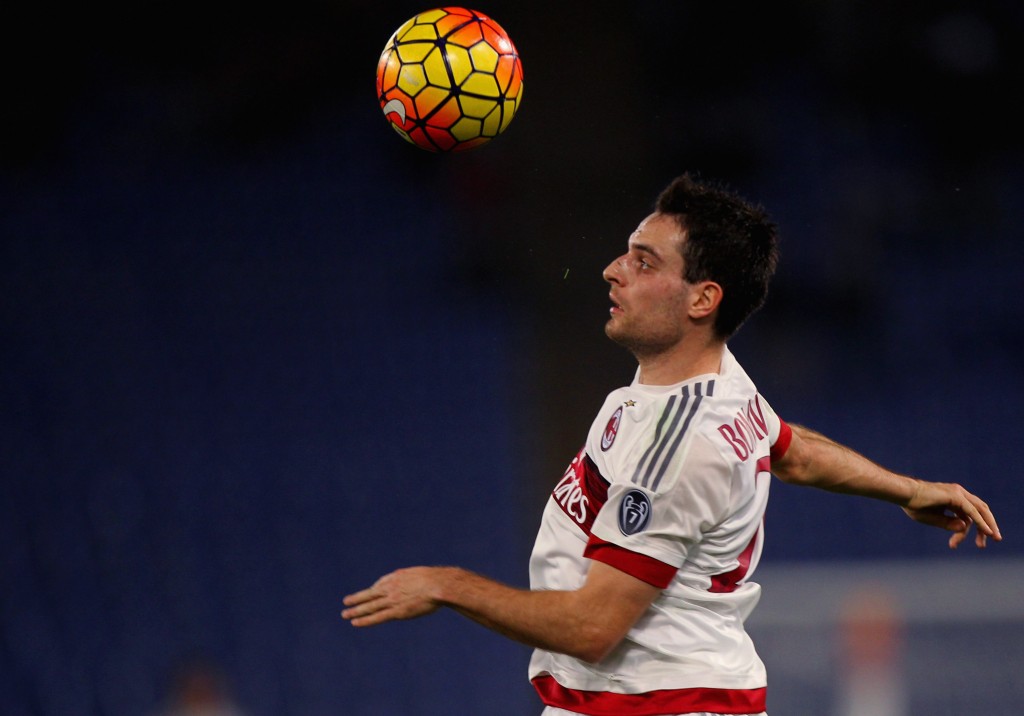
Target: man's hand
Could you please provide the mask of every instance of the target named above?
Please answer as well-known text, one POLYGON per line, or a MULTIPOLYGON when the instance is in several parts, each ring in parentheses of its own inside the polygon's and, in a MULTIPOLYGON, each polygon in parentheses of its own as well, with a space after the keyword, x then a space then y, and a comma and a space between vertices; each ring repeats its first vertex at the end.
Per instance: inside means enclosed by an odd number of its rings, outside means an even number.
POLYGON ((904 512, 913 519, 924 524, 941 528, 954 532, 949 541, 950 549, 956 549, 967 536, 972 523, 977 526, 975 541, 978 548, 985 548, 989 536, 998 541, 1002 539, 997 523, 987 504, 958 484, 929 482, 918 479, 912 498, 903 507, 904 512))
POLYGON ((407 620, 427 615, 437 610, 441 605, 437 596, 448 568, 440 567, 413 567, 395 571, 380 578, 370 587, 345 597, 343 602, 346 607, 340 615, 358 627, 371 626, 394 620, 407 620))

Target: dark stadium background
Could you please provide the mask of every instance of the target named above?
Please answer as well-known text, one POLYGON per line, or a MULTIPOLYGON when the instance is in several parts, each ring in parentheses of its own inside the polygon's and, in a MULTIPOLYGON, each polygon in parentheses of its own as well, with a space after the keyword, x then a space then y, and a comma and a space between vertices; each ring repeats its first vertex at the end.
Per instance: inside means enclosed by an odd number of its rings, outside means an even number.
POLYGON ((1014 2, 638 3, 602 4, 491 2, 477 6, 506 26, 524 59, 525 103, 506 135, 467 155, 434 156, 408 145, 384 125, 373 91, 375 60, 392 30, 425 5, 337 1, 270 6, 156 2, 143 6, 20 7, 6 25, 0 193, 0 712, 8 716, 153 714, 181 660, 199 654, 222 668, 245 710, 253 716, 339 714, 520 714, 540 711, 525 678, 527 651, 450 614, 361 632, 340 620, 341 597, 399 565, 454 563, 524 586, 527 558, 544 496, 578 447, 606 391, 632 379, 631 359, 602 336, 608 301, 600 274, 666 182, 684 170, 719 179, 768 207, 782 228, 783 260, 769 303, 731 345, 777 410, 789 420, 812 425, 896 469, 967 485, 992 503, 1008 540, 986 551, 947 552, 944 535, 910 523, 892 506, 774 485, 764 564, 914 559, 947 566, 1024 556, 1018 462, 1022 429, 1024 111, 1021 107, 1023 8, 1014 2))

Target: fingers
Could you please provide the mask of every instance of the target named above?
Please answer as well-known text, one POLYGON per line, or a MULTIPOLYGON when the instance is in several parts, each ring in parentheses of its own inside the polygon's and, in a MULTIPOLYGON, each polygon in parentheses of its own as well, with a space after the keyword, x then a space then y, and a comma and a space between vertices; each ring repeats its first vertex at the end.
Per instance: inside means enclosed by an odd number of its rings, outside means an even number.
MULTIPOLYGON (((949 538, 949 548, 955 549, 966 539, 970 528, 970 524, 968 521, 963 529, 959 529, 955 530, 953 535, 949 538)), ((979 548, 984 549, 987 545, 987 540, 988 536, 981 529, 977 529, 975 535, 975 545, 979 548)))
POLYGON ((343 610, 341 616, 350 622, 354 627, 364 627, 378 625, 395 619, 396 617, 390 607, 371 602, 343 610))
POLYGON ((437 570, 429 568, 407 568, 385 575, 370 587, 345 597, 342 602, 346 607, 341 613, 342 618, 349 620, 354 627, 371 626, 390 621, 416 618, 434 612, 439 606, 431 596, 437 570))
MULTIPOLYGON (((956 549, 966 538, 973 522, 969 517, 938 510, 905 510, 908 515, 917 522, 952 532, 948 542, 950 549, 956 549)), ((976 534, 975 543, 979 548, 984 548, 987 543, 987 536, 979 529, 976 534)))
POLYGON ((368 588, 347 596, 343 599, 343 603, 347 608, 341 612, 342 618, 350 621, 353 626, 370 626, 388 621, 387 606, 383 599, 383 595, 379 593, 376 586, 368 588))
POLYGON ((959 545, 963 540, 966 536, 966 532, 955 532, 949 539, 948 544, 950 549, 957 549, 959 545))
POLYGON ((911 502, 912 507, 906 511, 912 518, 922 523, 948 530, 954 533, 949 539, 949 548, 956 549, 966 538, 971 525, 976 525, 975 545, 983 549, 987 544, 987 538, 991 537, 997 541, 1002 539, 998 525, 987 503, 958 484, 944 483, 931 483, 921 481, 911 502))
POLYGON ((966 538, 969 527, 972 523, 976 526, 975 545, 979 548, 985 548, 987 544, 987 538, 991 536, 995 541, 1000 541, 1002 537, 992 512, 984 501, 963 489, 963 501, 953 507, 954 511, 967 526, 962 531, 957 530, 950 540, 950 548, 955 549, 966 538))
POLYGON ((995 518, 986 502, 957 484, 947 486, 952 493, 949 502, 949 508, 965 521, 976 524, 979 533, 986 536, 991 536, 998 541, 1001 537, 995 518))
MULTIPOLYGON (((950 549, 957 549, 967 536, 970 528, 970 523, 959 520, 955 520, 963 526, 954 530, 948 542, 950 549)), ((982 533, 978 532, 977 534, 983 537, 982 533)), ((978 546, 984 546, 982 543, 978 546)))
POLYGON ((345 596, 342 603, 347 606, 355 606, 371 600, 375 597, 375 592, 373 587, 345 596))
POLYGON ((342 618, 349 620, 353 626, 370 626, 386 622, 396 618, 392 612, 395 599, 388 588, 389 579, 393 576, 389 574, 379 579, 370 587, 344 597, 343 603, 347 608, 341 612, 342 618))
POLYGON ((1001 541, 1002 537, 997 523, 988 505, 981 499, 967 492, 968 498, 964 507, 964 511, 978 527, 979 534, 993 537, 997 541, 1001 541))

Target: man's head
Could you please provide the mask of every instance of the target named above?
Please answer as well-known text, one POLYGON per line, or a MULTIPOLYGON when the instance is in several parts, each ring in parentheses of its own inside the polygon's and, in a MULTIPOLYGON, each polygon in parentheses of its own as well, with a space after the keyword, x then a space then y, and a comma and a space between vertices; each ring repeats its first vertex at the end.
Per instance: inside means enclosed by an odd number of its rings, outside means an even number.
POLYGON ((629 239, 628 251, 605 269, 604 276, 611 286, 612 311, 605 331, 614 340, 631 350, 639 359, 659 355, 680 346, 687 335, 699 330, 711 341, 724 341, 764 302, 769 281, 777 261, 776 230, 764 212, 728 192, 684 176, 675 180, 658 198, 656 212, 643 220, 629 239))
POLYGON ((751 204, 725 188, 696 180, 686 174, 674 180, 659 196, 656 203, 656 213, 673 217, 685 235, 681 247, 684 265, 684 279, 692 284, 710 280, 721 287, 722 295, 714 323, 714 332, 722 341, 734 334, 743 322, 763 305, 778 259, 777 228, 762 208, 751 204))

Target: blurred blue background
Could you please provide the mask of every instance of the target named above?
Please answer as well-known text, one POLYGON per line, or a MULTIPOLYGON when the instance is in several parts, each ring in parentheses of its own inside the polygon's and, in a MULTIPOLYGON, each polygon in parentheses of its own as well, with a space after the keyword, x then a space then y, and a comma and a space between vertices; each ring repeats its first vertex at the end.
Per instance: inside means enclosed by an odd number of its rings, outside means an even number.
POLYGON ((341 597, 400 565, 454 563, 524 587, 532 533, 547 493, 575 452, 606 392, 632 379, 632 359, 602 336, 608 301, 600 275, 664 184, 685 170, 717 178, 767 206, 781 227, 783 260, 768 303, 731 346, 784 418, 810 425, 898 470, 967 485, 993 505, 1008 540, 988 550, 948 553, 943 535, 912 523, 888 505, 774 485, 764 564, 859 563, 869 559, 923 561, 950 570, 1024 556, 1018 533, 1024 505, 1016 480, 1024 389, 1023 110, 1016 98, 1024 75, 1024 7, 1006 0, 739 4, 641 2, 602 10, 590 4, 493 1, 476 7, 498 19, 516 43, 526 68, 524 105, 505 135, 471 153, 437 157, 406 144, 385 125, 374 96, 375 60, 394 28, 427 5, 337 2, 245 7, 191 3, 17 8, 5 49, 5 132, 0 143, 0 710, 6 716, 151 714, 162 706, 177 666, 197 654, 219 666, 249 715, 521 713, 540 711, 525 677, 527 651, 451 614, 360 632, 340 620, 341 597))

